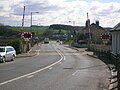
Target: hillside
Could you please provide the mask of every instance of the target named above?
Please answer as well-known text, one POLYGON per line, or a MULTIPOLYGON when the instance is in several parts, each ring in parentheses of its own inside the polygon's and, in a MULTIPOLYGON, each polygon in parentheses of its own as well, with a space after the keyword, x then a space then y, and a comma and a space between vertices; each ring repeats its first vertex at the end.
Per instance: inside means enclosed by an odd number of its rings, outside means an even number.
POLYGON ((63 30, 80 30, 84 28, 84 26, 73 26, 69 25, 57 24, 52 24, 54 25, 50 25, 49 29, 58 30, 62 29, 63 30))
POLYGON ((0 37, 5 37, 3 38, 12 37, 19 37, 19 33, 16 31, 14 31, 7 27, 2 25, 1 27, 0 25, 0 37))

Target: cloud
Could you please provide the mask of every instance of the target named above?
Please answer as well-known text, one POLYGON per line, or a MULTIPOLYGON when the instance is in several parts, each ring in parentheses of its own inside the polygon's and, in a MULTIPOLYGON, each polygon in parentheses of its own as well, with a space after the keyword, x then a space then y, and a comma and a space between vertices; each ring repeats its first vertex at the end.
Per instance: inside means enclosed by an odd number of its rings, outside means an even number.
POLYGON ((96 6, 94 3, 93 7, 92 5, 90 11, 94 14, 98 16, 107 16, 111 14, 116 13, 116 11, 118 11, 120 7, 119 8, 120 3, 117 7, 116 4, 112 3, 101 4, 100 2, 100 4, 96 4, 96 6))
POLYGON ((105 2, 94 1, 88 2, 88 0, 8 0, 10 1, 6 0, 4 1, 0 1, 0 9, 1 13, 0 14, 0 18, 4 17, 0 23, 7 23, 9 22, 10 25, 16 25, 16 23, 19 25, 21 25, 22 16, 23 12, 23 7, 26 6, 25 17, 25 25, 30 25, 30 13, 33 12, 39 12, 39 14, 34 14, 33 17, 33 24, 37 24, 40 23, 44 25, 49 25, 53 23, 71 24, 72 26, 72 23, 67 22, 70 21, 75 21, 76 25, 85 25, 85 20, 86 22, 87 17, 86 13, 88 12, 89 13, 89 17, 91 21, 91 23, 96 21, 94 20, 99 20, 101 26, 112 26, 112 27, 120 21, 120 15, 119 17, 120 9, 120 3, 118 2, 105 2), (6 21, 8 20, 8 22, 6 21))
MULTIPOLYGON (((39 3, 35 2, 31 3, 30 1, 24 1, 26 2, 22 2, 20 3, 24 3, 24 4, 26 8, 26 15, 30 15, 31 12, 39 12, 39 14, 44 14, 50 11, 56 11, 60 9, 61 8, 57 5, 49 5, 48 3, 44 2, 37 2, 39 3), (29 3, 29 4, 28 5, 28 3, 29 3)), ((12 7, 15 14, 16 15, 22 15, 23 9, 24 8, 19 5, 20 6, 16 5, 15 5, 12 7)))
POLYGON ((4 7, 0 6, 0 10, 4 9, 2 8, 4 7))

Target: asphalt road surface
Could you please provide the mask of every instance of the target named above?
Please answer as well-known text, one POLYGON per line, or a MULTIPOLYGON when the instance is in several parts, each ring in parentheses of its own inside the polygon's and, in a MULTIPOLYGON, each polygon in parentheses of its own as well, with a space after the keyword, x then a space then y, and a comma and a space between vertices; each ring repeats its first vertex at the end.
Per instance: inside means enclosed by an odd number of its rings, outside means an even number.
POLYGON ((64 45, 58 45, 60 44, 54 42, 50 42, 50 44, 43 44, 40 46, 38 46, 37 53, 37 55, 32 57, 24 58, 18 58, 14 60, 16 61, 11 62, 1 63, 0 66, 0 90, 108 90, 109 79, 110 73, 108 68, 101 60, 87 56, 84 52, 79 52, 70 48, 69 48, 64 45))

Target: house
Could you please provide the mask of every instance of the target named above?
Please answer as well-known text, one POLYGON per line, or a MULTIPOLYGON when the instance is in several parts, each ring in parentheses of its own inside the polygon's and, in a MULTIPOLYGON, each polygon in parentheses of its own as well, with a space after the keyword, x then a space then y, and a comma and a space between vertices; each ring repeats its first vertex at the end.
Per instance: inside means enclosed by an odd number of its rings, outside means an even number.
POLYGON ((95 23, 90 24, 90 20, 89 19, 86 21, 86 25, 85 28, 82 29, 83 34, 86 35, 87 35, 88 38, 90 38, 89 35, 91 35, 91 42, 95 44, 98 44, 103 43, 103 40, 101 36, 104 34, 108 34, 109 32, 109 31, 105 29, 100 26, 99 25, 99 21, 95 21, 97 22, 95 23))
POLYGON ((111 52, 115 54, 118 53, 116 54, 120 54, 120 23, 119 23, 114 27, 113 28, 112 32, 111 30, 112 37, 112 41, 111 52))
POLYGON ((52 38, 56 40, 58 39, 62 40, 66 40, 68 37, 69 36, 65 33, 62 32, 58 33, 60 32, 55 32, 54 34, 53 32, 52 38))

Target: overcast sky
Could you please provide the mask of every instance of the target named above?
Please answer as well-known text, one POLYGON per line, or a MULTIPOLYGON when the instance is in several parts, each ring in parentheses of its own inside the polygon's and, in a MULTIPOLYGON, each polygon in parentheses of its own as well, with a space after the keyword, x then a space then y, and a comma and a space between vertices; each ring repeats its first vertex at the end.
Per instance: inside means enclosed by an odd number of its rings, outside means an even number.
POLYGON ((30 13, 33 12, 40 12, 38 13, 33 13, 32 18, 33 16, 33 24, 36 25, 44 25, 58 24, 62 24, 73 25, 73 22, 75 22, 74 25, 79 26, 84 26, 87 18, 87 11, 89 14, 89 18, 91 22, 92 23, 93 23, 97 20, 99 20, 100 24, 100 26, 107 27, 113 27, 118 23, 120 22, 120 0, 0 0, 0 23, 2 23, 6 25, 17 26, 21 26, 22 20, 23 9, 24 5, 26 7, 25 14, 25 25, 23 26, 30 26, 30 13))

